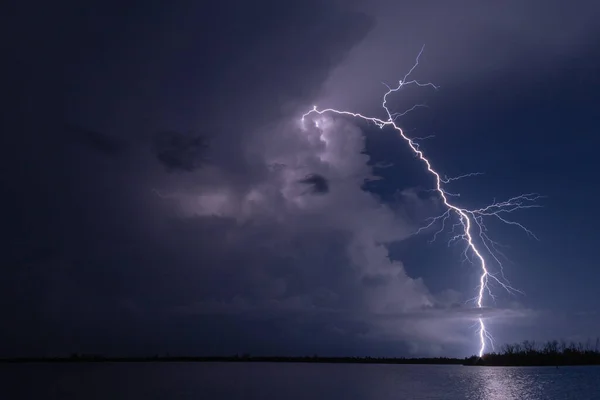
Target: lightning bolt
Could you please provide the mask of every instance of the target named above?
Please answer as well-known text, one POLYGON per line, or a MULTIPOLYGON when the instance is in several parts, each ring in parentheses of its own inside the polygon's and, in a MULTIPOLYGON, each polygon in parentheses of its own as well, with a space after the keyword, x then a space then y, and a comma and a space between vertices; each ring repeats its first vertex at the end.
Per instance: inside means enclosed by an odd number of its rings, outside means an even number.
MULTIPOLYGON (((530 237, 537 238, 531 231, 519 223, 508 219, 508 215, 519 209, 541 207, 534 203, 543 196, 533 193, 520 195, 501 202, 494 201, 488 206, 477 209, 461 208, 449 199, 460 195, 446 191, 445 185, 460 179, 481 175, 477 172, 450 178, 441 176, 433 167, 431 162, 420 149, 418 142, 421 138, 409 138, 395 122, 398 118, 415 109, 425 105, 416 105, 401 113, 392 113, 387 106, 388 96, 399 91, 403 87, 409 85, 439 89, 432 83, 422 83, 416 80, 408 80, 411 74, 419 64, 419 59, 424 49, 424 45, 418 54, 414 65, 395 87, 391 87, 384 83, 388 90, 383 96, 382 107, 387 115, 387 119, 382 119, 352 112, 330 108, 320 110, 315 106, 301 117, 302 124, 310 115, 334 114, 356 118, 372 123, 381 129, 388 127, 393 128, 408 145, 417 157, 424 163, 427 170, 434 178, 435 186, 432 190, 438 194, 446 210, 443 214, 429 219, 427 224, 419 229, 415 234, 419 234, 436 224, 441 222, 442 228, 434 234, 433 240, 445 229, 447 221, 454 216, 459 221, 452 226, 453 234, 457 228, 461 230, 450 239, 449 244, 461 240, 465 243, 464 258, 468 260, 471 254, 471 262, 479 266, 481 272, 474 302, 477 308, 481 310, 477 318, 477 333, 479 340, 479 356, 482 357, 486 350, 487 342, 493 347, 494 341, 485 324, 485 318, 483 312, 486 294, 495 301, 490 285, 493 281, 510 293, 521 292, 511 286, 509 281, 505 278, 503 266, 498 255, 503 256, 502 252, 498 250, 498 243, 489 238, 483 218, 490 217, 495 218, 504 223, 524 230, 530 237), (500 268, 499 273, 494 273, 489 269, 484 253, 490 257, 500 268), (480 240, 481 246, 476 245, 476 237, 480 240)), ((318 120, 314 123, 318 128, 318 120)))

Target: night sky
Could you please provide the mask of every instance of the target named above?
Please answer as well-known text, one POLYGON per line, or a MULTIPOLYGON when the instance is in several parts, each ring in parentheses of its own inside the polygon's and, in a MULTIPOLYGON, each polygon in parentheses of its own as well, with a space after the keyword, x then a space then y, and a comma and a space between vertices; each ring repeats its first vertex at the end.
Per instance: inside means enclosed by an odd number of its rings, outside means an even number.
POLYGON ((506 277, 525 294, 510 295, 495 286, 496 302, 486 299, 489 328, 499 345, 510 341, 560 339, 584 341, 600 336, 600 271, 596 258, 600 238, 598 208, 600 160, 597 155, 600 94, 600 3, 593 1, 491 1, 289 0, 171 2, 90 0, 86 2, 19 2, 0 11, 2 53, 1 218, 0 355, 61 355, 76 352, 111 354, 283 355, 464 356, 478 352, 473 305, 479 270, 462 259, 463 244, 447 246, 448 232, 430 244, 431 232, 410 236, 426 219, 443 212, 422 164, 394 132, 346 118, 328 116, 326 129, 301 129, 300 116, 314 106, 340 108, 384 118, 381 102, 386 83, 395 84, 411 67, 423 44, 425 48, 413 78, 438 84, 439 90, 411 87, 390 100, 396 112, 418 103, 427 104, 397 121, 409 136, 436 136, 419 143, 436 168, 449 177, 477 171, 485 174, 452 184, 460 206, 476 208, 523 193, 539 192, 542 207, 520 211, 510 216, 533 231, 539 242, 514 227, 490 221, 489 232, 509 259, 504 265, 506 277))

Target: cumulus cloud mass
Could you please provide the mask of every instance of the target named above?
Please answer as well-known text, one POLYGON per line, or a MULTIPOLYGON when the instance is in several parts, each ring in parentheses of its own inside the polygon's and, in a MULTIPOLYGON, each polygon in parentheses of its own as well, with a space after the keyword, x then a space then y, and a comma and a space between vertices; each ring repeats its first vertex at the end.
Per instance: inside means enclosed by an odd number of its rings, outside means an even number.
MULTIPOLYGON (((212 165, 196 172, 193 185, 189 192, 161 193, 163 198, 181 211, 182 223, 195 230, 205 230, 210 224, 212 236, 195 237, 191 231, 189 240, 198 240, 204 260, 198 271, 200 281, 203 275, 210 276, 209 283, 219 282, 218 288, 207 287, 204 298, 182 308, 191 313, 252 312, 298 313, 304 318, 316 318, 328 313, 330 328, 344 330, 336 325, 348 320, 363 324, 364 334, 376 336, 384 333, 392 338, 417 340, 429 326, 423 322, 422 329, 402 327, 416 322, 397 322, 406 315, 434 307, 437 301, 418 277, 408 276, 401 262, 390 260, 385 244, 406 238, 416 228, 361 187, 364 183, 376 178, 364 152, 364 136, 360 129, 347 120, 321 117, 318 126, 308 122, 284 121, 272 127, 257 130, 247 139, 248 148, 260 148, 253 159, 257 164, 246 169, 262 171, 253 177, 226 175, 227 163, 212 165), (313 177, 327 176, 334 184, 321 196, 307 196, 305 183, 321 186, 321 179, 306 178, 308 172, 313 177), (396 317, 392 322, 374 319, 372 315, 396 317)), ((434 326, 428 334, 436 335, 434 326)))

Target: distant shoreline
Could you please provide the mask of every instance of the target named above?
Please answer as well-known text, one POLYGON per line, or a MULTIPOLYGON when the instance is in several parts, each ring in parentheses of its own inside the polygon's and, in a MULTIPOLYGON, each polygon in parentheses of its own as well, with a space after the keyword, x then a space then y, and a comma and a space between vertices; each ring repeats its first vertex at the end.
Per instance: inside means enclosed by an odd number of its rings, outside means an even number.
POLYGON ((135 363, 188 362, 204 363, 219 362, 256 363, 311 363, 334 364, 374 364, 417 365, 444 365, 509 367, 520 366, 530 366, 537 367, 546 366, 551 367, 600 365, 598 360, 583 362, 560 360, 556 362, 545 362, 523 359, 500 363, 475 356, 463 359, 455 358, 386 358, 364 357, 296 357, 240 356, 222 357, 166 356, 138 357, 122 357, 84 356, 75 355, 68 357, 22 357, 0 358, 1 364, 46 363, 135 363))
POLYGON ((287 363, 318 363, 341 364, 404 364, 453 365, 460 365, 464 363, 465 359, 449 358, 384 358, 362 357, 262 357, 259 356, 219 357, 171 356, 145 357, 114 357, 92 356, 72 356, 70 357, 24 357, 0 358, 0 363, 88 363, 93 362, 97 363, 108 362, 132 363, 141 362, 264 362, 287 363))

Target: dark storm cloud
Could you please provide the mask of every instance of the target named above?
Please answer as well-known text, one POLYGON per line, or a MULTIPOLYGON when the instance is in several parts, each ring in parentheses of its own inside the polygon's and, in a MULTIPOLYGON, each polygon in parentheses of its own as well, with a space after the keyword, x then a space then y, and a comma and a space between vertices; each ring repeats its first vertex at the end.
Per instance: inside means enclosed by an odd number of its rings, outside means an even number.
POLYGON ((111 158, 122 156, 128 150, 128 143, 125 142, 115 137, 105 133, 76 126, 68 125, 65 128, 65 132, 68 139, 75 143, 79 144, 99 153, 111 158))
POLYGON ((392 103, 400 111, 406 110, 416 103, 425 103, 432 107, 412 113, 420 123, 423 115, 439 114, 442 108, 462 104, 456 98, 474 95, 470 91, 491 81, 503 82, 516 90, 531 83, 552 75, 572 62, 572 57, 594 47, 599 31, 596 21, 600 14, 600 3, 584 0, 568 4, 560 0, 545 1, 541 0, 528 1, 512 0, 500 2, 478 2, 463 0, 450 3, 431 0, 412 2, 384 0, 358 2, 375 17, 375 26, 361 43, 353 49, 345 63, 335 70, 326 86, 326 92, 318 105, 354 109, 378 114, 383 87, 380 82, 396 83, 412 65, 422 45, 426 45, 419 67, 414 72, 413 78, 434 83, 440 87, 439 91, 410 90, 392 103))
MULTIPOLYGON (((14 135, 4 138, 13 150, 3 161, 13 165, 1 173, 9 193, 3 203, 15 211, 2 225, 9 237, 4 258, 13 266, 1 282, 5 322, 15 328, 2 333, 2 353, 71 351, 100 349, 121 352, 134 343, 154 343, 159 352, 178 332, 155 325, 171 323, 172 313, 159 318, 157 311, 209 301, 222 301, 239 305, 281 303, 310 308, 314 304, 354 304, 349 277, 337 276, 346 263, 344 235, 336 226, 288 232, 264 213, 283 211, 277 192, 284 170, 271 175, 269 166, 278 163, 260 154, 267 146, 276 154, 296 152, 288 137, 282 143, 293 147, 276 149, 255 131, 310 101, 332 69, 369 29, 369 19, 328 2, 261 2, 222 2, 161 10, 152 6, 137 15, 133 8, 121 19, 108 3, 94 11, 56 13, 56 24, 43 23, 46 41, 28 33, 21 44, 9 47, 25 73, 10 86, 19 95, 14 103, 17 114, 7 120, 14 135), (180 134, 200 121, 215 132, 208 155, 201 137, 180 134), (109 158, 128 155, 116 165, 90 156, 88 150, 109 158), (155 141, 152 132, 173 130, 155 141), (217 162, 199 169, 205 157, 217 162), (165 169, 195 174, 163 174, 165 169), (36 251, 49 246, 51 257, 36 251), (60 126, 62 121, 74 121, 67 130, 60 126), (255 202, 259 209, 243 211, 255 202), (164 189, 166 198, 155 195, 164 189), (263 203, 265 194, 273 204, 263 203), (184 193, 172 200, 173 192, 184 193)), ((14 30, 12 38, 24 29, 13 22, 3 27, 14 30)), ((27 10, 14 9, 25 19, 27 10)))
POLYGON ((176 172, 180 171, 187 172, 191 172, 200 167, 206 162, 206 157, 208 146, 204 137, 193 135, 187 135, 180 132, 172 131, 165 131, 157 134, 154 140, 154 151, 159 162, 164 165, 167 172, 176 172))
POLYGON ((325 194, 329 192, 329 184, 328 180, 324 177, 320 175, 316 174, 309 174, 298 182, 310 186, 310 192, 314 194, 325 194))

